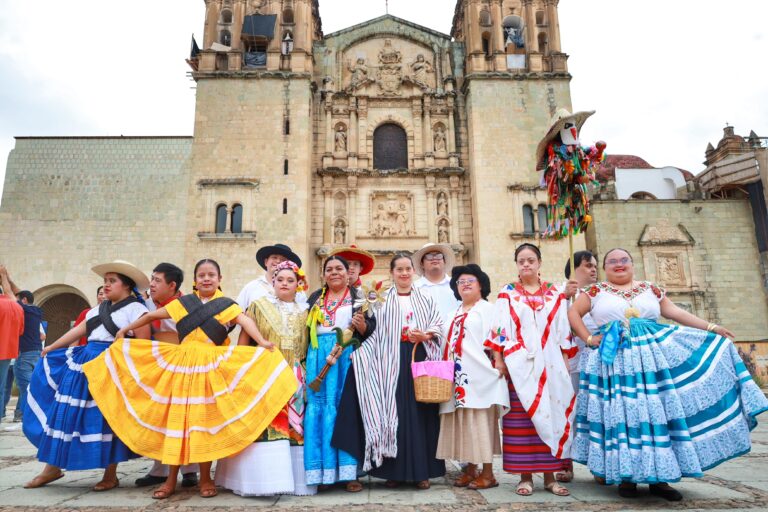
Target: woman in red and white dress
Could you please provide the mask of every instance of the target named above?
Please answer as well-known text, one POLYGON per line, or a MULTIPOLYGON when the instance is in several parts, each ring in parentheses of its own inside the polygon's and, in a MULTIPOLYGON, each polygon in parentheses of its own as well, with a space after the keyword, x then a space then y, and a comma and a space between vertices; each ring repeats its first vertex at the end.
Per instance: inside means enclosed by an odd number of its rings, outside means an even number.
POLYGON ((533 493, 532 473, 543 473, 545 489, 558 496, 569 496, 569 491, 555 480, 555 473, 563 468, 564 460, 569 458, 572 439, 572 426, 575 398, 568 367, 568 357, 576 350, 572 342, 567 315, 567 299, 576 292, 576 283, 571 281, 564 287, 540 281, 541 253, 535 245, 523 244, 514 251, 520 279, 504 286, 498 295, 494 320, 486 346, 493 350, 496 366, 508 379, 511 410, 502 418, 504 472, 522 474, 516 493, 527 497, 533 493))

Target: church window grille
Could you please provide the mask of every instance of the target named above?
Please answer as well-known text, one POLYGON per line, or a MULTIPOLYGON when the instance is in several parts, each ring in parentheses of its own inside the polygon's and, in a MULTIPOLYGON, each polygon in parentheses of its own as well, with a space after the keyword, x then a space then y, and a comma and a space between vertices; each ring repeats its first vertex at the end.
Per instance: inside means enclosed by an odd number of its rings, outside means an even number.
POLYGON ((233 205, 231 216, 231 233, 242 233, 243 206, 239 204, 233 205))
POLYGON ((523 219, 523 231, 525 235, 533 236, 535 232, 534 225, 534 212, 532 206, 527 204, 522 207, 523 219))
POLYGON ((407 134, 403 128, 393 123, 387 123, 377 127, 373 134, 374 156, 374 169, 388 170, 404 168, 408 168, 408 149, 407 134))
POLYGON ((225 233, 227 226, 227 206, 224 204, 219 204, 216 209, 216 216, 215 233, 225 233))

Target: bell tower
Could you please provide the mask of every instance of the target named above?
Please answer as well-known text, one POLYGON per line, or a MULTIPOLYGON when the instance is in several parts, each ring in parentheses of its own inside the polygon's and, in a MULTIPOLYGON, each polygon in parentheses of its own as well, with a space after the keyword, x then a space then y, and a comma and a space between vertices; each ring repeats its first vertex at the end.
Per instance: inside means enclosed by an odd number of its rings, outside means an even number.
MULTIPOLYGON (((545 257, 542 275, 548 278, 560 277, 568 252, 567 243, 540 238, 546 219, 546 193, 538 187, 540 178, 535 169, 535 148, 548 129, 550 118, 559 107, 571 110, 570 78, 567 67, 567 56, 561 49, 558 9, 559 0, 457 0, 451 36, 464 43, 466 75, 460 86, 466 106, 467 146, 473 202, 474 253, 469 257, 482 265, 497 284, 517 275, 512 255, 516 246, 525 241, 540 245, 545 257)), ((583 241, 580 236, 576 246, 583 247, 583 241)))
POLYGON ((264 244, 284 243, 300 254, 308 254, 310 234, 309 218, 312 168, 313 42, 323 38, 317 0, 204 0, 206 14, 202 47, 195 49, 189 61, 196 84, 196 108, 193 146, 187 164, 190 180, 187 205, 186 269, 201 257, 221 258, 230 268, 223 269, 225 293, 236 294, 234 289, 257 276, 260 271, 254 259, 255 250, 264 244))

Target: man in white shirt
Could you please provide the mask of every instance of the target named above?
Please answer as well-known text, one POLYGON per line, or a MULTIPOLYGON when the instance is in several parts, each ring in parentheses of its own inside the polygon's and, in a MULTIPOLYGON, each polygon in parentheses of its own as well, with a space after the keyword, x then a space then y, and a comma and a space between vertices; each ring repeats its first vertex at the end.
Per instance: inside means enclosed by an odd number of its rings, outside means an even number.
MULTIPOLYGON (((180 288, 183 281, 183 271, 178 267, 169 263, 161 263, 154 268, 151 278, 149 291, 150 299, 146 301, 146 307, 150 312, 164 307, 171 302, 181 296, 180 288)), ((177 344, 180 342, 175 322, 170 319, 153 322, 152 327, 152 338, 159 341, 177 344)), ((136 479, 135 485, 139 487, 161 484, 166 481, 168 474, 168 467, 155 460, 153 466, 147 475, 136 479)), ((198 470, 198 464, 189 464, 181 467, 182 479, 182 487, 194 487, 198 482, 197 474, 198 470)))
MULTIPOLYGON (((272 282, 276 268, 281 263, 287 260, 294 262, 297 266, 301 267, 302 263, 301 259, 287 245, 281 244, 276 244, 271 246, 266 246, 259 249, 256 254, 256 259, 258 263, 265 271, 264 275, 246 284, 240 293, 237 298, 237 302, 244 311, 249 307, 251 303, 273 292, 272 282)), ((296 303, 306 303, 307 299, 305 292, 298 292, 296 296, 296 303)))
POLYGON ((457 308, 461 303, 456 298, 450 287, 450 278, 448 274, 454 265, 455 259, 453 251, 450 245, 428 243, 413 255, 413 261, 416 272, 422 276, 414 283, 414 287, 431 296, 439 309, 444 325, 449 325, 457 308))

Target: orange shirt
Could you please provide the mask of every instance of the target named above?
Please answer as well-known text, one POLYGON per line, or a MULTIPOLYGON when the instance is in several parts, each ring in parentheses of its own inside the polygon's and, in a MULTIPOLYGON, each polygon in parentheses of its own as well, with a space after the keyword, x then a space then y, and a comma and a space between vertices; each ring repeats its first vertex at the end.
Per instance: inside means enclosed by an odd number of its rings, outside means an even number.
POLYGON ((17 303, 15 299, 3 294, 0 297, 0 360, 14 359, 18 357, 19 349, 19 339, 24 331, 24 312, 22 307, 17 303))

